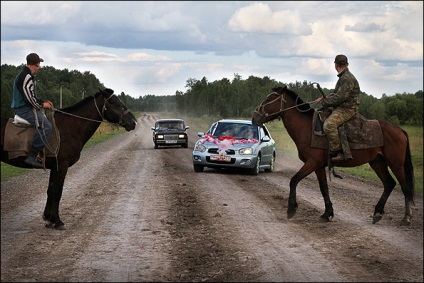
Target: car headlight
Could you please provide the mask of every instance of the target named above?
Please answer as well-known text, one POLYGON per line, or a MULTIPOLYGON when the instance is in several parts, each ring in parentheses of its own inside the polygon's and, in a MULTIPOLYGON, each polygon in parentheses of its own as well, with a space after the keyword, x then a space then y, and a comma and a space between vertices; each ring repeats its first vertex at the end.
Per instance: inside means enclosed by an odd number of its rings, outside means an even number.
POLYGON ((185 139, 186 138, 185 134, 179 134, 178 137, 180 139, 185 139))
POLYGON ((155 138, 160 139, 164 139, 164 135, 160 134, 159 134, 155 136, 157 137, 155 138))
POLYGON ((242 148, 239 150, 239 154, 242 155, 253 155, 253 148, 242 148))
POLYGON ((195 151, 205 152, 207 148, 202 144, 198 143, 200 144, 196 144, 194 148, 194 152, 195 151))

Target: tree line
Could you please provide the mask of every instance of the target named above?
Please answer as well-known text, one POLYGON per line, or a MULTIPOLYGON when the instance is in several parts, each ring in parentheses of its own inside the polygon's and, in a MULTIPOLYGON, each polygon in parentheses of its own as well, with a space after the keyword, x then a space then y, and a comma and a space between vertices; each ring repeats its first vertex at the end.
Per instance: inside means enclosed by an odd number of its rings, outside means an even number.
MULTIPOLYGON (((189 78, 186 82, 186 92, 176 91, 175 95, 161 96, 150 94, 135 98, 122 92, 118 96, 132 111, 147 112, 156 112, 167 111, 189 116, 214 116, 222 118, 238 117, 250 119, 252 112, 271 91, 273 87, 286 85, 300 96, 304 102, 311 102, 321 95, 317 88, 310 82, 280 82, 266 76, 262 78, 250 75, 247 79, 242 79, 241 75, 235 74, 233 79, 223 78, 210 83, 205 76, 201 79, 189 78)), ((52 101, 56 108, 62 108, 70 106, 87 96, 95 94, 99 88, 106 88, 95 76, 89 72, 82 73, 76 70, 58 70, 50 66, 44 66, 36 76, 36 89, 41 99, 46 99, 52 101)), ((363 92, 360 93, 360 103, 359 112, 368 119, 386 120, 399 125, 410 125, 423 126, 423 91, 419 90, 415 93, 399 93, 392 96, 383 95, 378 99, 363 92)), ((13 83, 16 76, 25 65, 15 66, 5 64, 1 66, 1 117, 13 117, 14 113, 11 107, 13 83)), ((334 89, 322 88, 325 94, 332 93, 334 89)))

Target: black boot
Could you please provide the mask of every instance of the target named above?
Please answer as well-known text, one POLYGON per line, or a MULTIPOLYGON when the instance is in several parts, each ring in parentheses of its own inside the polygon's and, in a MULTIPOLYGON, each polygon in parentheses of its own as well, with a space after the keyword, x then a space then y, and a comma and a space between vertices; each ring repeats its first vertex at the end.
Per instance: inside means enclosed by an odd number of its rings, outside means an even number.
POLYGON ((330 156, 332 157, 331 160, 332 161, 334 162, 343 161, 345 160, 344 155, 342 151, 336 151, 334 152, 330 152, 330 156))
POLYGON ((31 151, 28 155, 24 162, 30 165, 34 168, 43 168, 43 165, 39 162, 37 160, 37 153, 33 151, 31 151))

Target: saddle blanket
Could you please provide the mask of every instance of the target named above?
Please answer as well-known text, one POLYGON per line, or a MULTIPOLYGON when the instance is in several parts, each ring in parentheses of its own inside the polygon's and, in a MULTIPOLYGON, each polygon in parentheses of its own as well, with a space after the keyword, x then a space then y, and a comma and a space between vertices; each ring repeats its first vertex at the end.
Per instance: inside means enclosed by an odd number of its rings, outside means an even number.
MULTIPOLYGON (((344 124, 346 134, 350 149, 363 149, 379 147, 384 145, 383 137, 380 125, 378 120, 369 120, 365 119, 361 114, 357 114, 350 120, 344 124)), ((317 135, 316 133, 315 126, 318 118, 318 114, 317 110, 314 114, 312 125, 312 130, 311 147, 317 148, 328 149, 328 138, 324 135, 317 135)))
MULTIPOLYGON (((32 142, 35 135, 38 134, 35 127, 31 125, 25 124, 17 124, 13 123, 14 119, 10 118, 6 125, 5 131, 4 144, 4 151, 8 151, 8 158, 13 159, 22 156, 26 156, 31 151, 32 147, 32 142)), ((50 117, 49 119, 52 123, 53 130, 51 135, 48 141, 48 146, 45 147, 46 151, 46 156, 51 157, 56 157, 58 151, 59 145, 59 134, 54 123, 50 117)))

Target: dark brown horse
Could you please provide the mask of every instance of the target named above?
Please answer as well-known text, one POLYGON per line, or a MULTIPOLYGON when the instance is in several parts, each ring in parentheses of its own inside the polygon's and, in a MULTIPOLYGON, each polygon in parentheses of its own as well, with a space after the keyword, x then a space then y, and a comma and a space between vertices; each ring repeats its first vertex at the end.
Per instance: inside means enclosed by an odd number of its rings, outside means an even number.
MULTIPOLYGON (((312 123, 315 110, 301 100, 299 96, 285 86, 274 88, 273 92, 269 94, 255 110, 252 117, 253 124, 260 125, 278 118, 282 120, 287 131, 297 147, 299 159, 305 163, 301 168, 291 179, 289 184, 290 189, 287 214, 289 219, 295 215, 298 205, 296 199, 296 188, 299 182, 311 173, 315 172, 325 204, 325 211, 321 218, 325 221, 330 221, 334 216, 332 204, 329 193, 325 169, 328 165, 328 149, 311 147, 312 129, 312 123)), ((411 220, 414 194, 414 178, 408 136, 406 132, 397 126, 386 121, 378 120, 381 128, 384 142, 382 146, 365 149, 351 149, 353 160, 337 162, 337 166, 344 167, 353 167, 368 163, 382 181, 384 188, 382 195, 375 207, 373 218, 373 223, 377 223, 383 217, 386 202, 395 186, 396 182, 389 172, 389 167, 400 184, 405 200, 405 214, 400 225, 409 225, 411 220)))
MULTIPOLYGON (((45 163, 45 168, 50 169, 50 174, 47 192, 47 201, 43 215, 43 219, 47 222, 47 227, 53 227, 59 229, 65 229, 64 224, 60 219, 59 214, 59 205, 62 194, 64 182, 69 167, 73 165, 79 160, 81 151, 86 143, 96 131, 103 120, 124 127, 126 131, 130 131, 134 129, 136 125, 136 118, 117 96, 113 94, 113 90, 108 89, 101 90, 93 96, 87 97, 70 107, 58 110, 54 108, 54 119, 60 138, 60 146, 56 157, 47 157, 45 163)), ((28 168, 30 167, 24 162, 25 156, 9 159, 9 153, 4 150, 5 140, 5 132, 6 124, 9 119, 2 119, 1 132, 1 161, 17 167, 28 168)))

